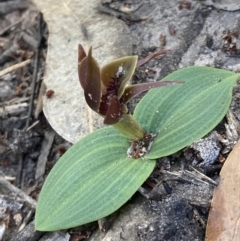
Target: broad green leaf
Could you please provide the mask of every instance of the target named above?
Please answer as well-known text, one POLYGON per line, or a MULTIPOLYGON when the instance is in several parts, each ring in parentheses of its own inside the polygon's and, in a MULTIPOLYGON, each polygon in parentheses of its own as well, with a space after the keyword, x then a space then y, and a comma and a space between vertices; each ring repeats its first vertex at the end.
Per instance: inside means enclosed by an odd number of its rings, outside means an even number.
POLYGON ((47 178, 41 191, 37 205, 35 224, 37 230, 44 231, 51 231, 61 229, 65 229, 94 221, 110 214, 116 210, 132 197, 132 196, 152 172, 156 162, 139 159, 133 159, 127 158, 127 150, 130 144, 129 140, 112 127, 108 127, 99 130, 82 139, 68 150, 60 159, 53 168, 47 178))
POLYGON ((204 136, 212 130, 222 119, 226 113, 231 101, 233 87, 237 80, 239 75, 232 72, 223 70, 206 67, 189 67, 176 71, 162 80, 175 80, 184 81, 184 84, 155 89, 148 92, 140 102, 135 109, 134 116, 145 131, 156 134, 158 134, 152 146, 151 150, 145 158, 154 159, 172 154, 204 136))

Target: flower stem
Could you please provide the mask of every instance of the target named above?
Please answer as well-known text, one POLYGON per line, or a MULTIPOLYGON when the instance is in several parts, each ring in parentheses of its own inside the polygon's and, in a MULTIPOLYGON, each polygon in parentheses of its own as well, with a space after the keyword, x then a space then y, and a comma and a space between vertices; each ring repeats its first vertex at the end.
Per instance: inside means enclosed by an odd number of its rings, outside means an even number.
POLYGON ((124 114, 120 120, 120 121, 115 124, 113 124, 113 128, 114 127, 120 131, 123 134, 133 140, 142 140, 144 137, 144 132, 143 130, 137 122, 133 117, 131 114, 124 114))

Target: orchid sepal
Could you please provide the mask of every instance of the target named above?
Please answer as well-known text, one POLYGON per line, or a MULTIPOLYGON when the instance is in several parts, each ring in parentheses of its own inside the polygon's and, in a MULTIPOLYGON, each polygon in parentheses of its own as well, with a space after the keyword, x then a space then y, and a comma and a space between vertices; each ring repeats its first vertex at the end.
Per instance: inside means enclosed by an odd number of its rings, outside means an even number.
MULTIPOLYGON (((98 112, 100 104, 101 96, 101 85, 100 72, 100 68, 97 62, 92 56, 92 48, 90 48, 89 51, 88 55, 82 59, 80 63, 78 68, 79 70, 79 77, 81 85, 84 90, 84 93, 85 99, 90 108, 97 112, 98 112)), ((78 58, 81 59, 81 57, 78 58)))
POLYGON ((154 88, 170 85, 180 84, 184 82, 178 81, 156 81, 158 82, 154 82, 144 83, 140 84, 130 85, 126 87, 124 92, 122 96, 122 99, 124 103, 128 103, 132 98, 144 92, 154 88))

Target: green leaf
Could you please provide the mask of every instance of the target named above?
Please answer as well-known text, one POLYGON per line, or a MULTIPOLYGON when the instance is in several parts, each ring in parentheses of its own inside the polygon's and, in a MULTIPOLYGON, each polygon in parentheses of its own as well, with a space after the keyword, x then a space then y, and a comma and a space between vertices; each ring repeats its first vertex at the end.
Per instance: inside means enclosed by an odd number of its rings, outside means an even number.
POLYGON ((205 67, 189 67, 177 71, 167 76, 164 80, 176 80, 183 81, 184 84, 154 89, 148 92, 140 102, 135 109, 134 116, 145 131, 158 134, 152 146, 151 150, 145 157, 150 159, 154 159, 172 154, 199 139, 211 131, 222 119, 228 110, 231 100, 233 87, 239 76, 239 75, 229 71, 205 67))
POLYGON ((112 127, 108 127, 99 130, 82 139, 68 150, 60 159, 53 168, 47 178, 41 191, 37 205, 35 223, 36 229, 42 231, 50 231, 70 228, 96 220, 106 216, 112 213, 129 200, 132 196, 147 178, 153 170, 156 162, 139 159, 133 159, 127 158, 127 150, 130 145, 128 139, 112 127))

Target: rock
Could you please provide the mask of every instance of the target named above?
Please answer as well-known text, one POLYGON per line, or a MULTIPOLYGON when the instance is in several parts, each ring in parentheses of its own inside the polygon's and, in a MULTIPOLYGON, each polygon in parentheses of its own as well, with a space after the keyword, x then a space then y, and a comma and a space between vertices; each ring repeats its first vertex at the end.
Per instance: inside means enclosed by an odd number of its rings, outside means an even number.
POLYGON ((240 9, 240 4, 238 0, 220 0, 216 1, 212 0, 205 0, 207 1, 203 1, 203 4, 205 4, 210 6, 214 6, 215 8, 231 11, 235 11, 240 9))

